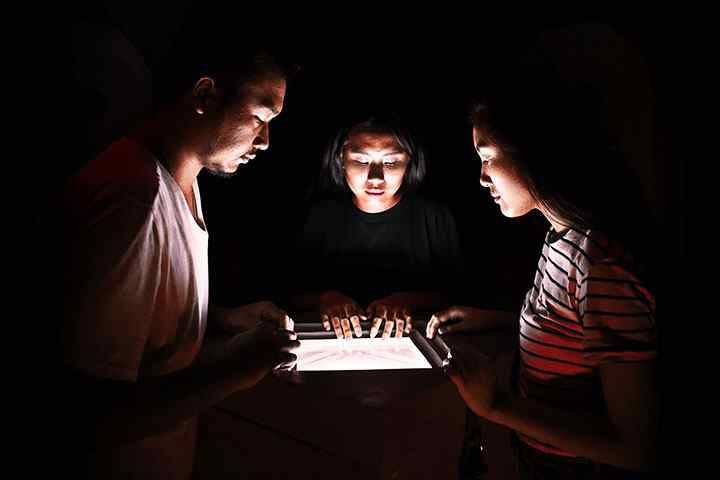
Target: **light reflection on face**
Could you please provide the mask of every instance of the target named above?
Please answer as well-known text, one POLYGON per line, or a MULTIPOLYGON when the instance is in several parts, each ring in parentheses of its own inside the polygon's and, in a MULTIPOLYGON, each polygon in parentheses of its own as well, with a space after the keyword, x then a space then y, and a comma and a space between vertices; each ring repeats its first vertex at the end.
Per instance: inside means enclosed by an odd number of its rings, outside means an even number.
POLYGON ((269 146, 269 123, 282 111, 287 83, 282 77, 259 77, 243 86, 236 99, 222 112, 217 125, 213 132, 203 155, 203 166, 213 173, 226 176, 235 173, 241 164, 245 164, 254 159, 258 152, 267 150, 269 146))
POLYGON ((359 131, 351 132, 343 149, 343 165, 346 183, 353 194, 353 201, 360 210, 369 213, 377 213, 385 211, 396 205, 402 197, 401 189, 410 156, 403 148, 395 136, 390 133, 359 131))
POLYGON ((510 155, 500 150, 500 148, 490 142, 481 130, 473 128, 473 142, 476 151, 481 161, 481 169, 480 184, 488 190, 494 202, 498 204, 502 213, 507 217, 518 217, 524 215, 537 207, 537 203, 531 194, 527 184, 520 174, 510 155))

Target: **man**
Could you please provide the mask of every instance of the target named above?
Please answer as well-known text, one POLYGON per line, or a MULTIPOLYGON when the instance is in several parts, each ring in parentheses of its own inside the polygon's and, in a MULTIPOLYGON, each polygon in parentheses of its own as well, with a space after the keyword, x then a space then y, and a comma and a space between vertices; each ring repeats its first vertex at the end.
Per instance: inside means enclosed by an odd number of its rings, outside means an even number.
POLYGON ((286 74, 269 55, 258 55, 246 62, 224 62, 193 71, 193 80, 182 84, 183 93, 165 105, 133 134, 114 143, 73 178, 68 189, 66 210, 65 324, 63 342, 67 379, 63 389, 70 393, 64 414, 73 418, 73 426, 88 442, 75 447, 82 457, 90 450, 89 474, 101 478, 190 478, 192 467, 197 414, 236 391, 253 386, 272 369, 295 359, 289 351, 297 346, 292 323, 286 313, 267 301, 229 310, 208 305, 208 234, 203 217, 197 177, 201 170, 228 177, 269 147, 269 124, 282 110, 286 87, 286 74), (235 334, 219 351, 207 356, 199 356, 207 326, 235 334))

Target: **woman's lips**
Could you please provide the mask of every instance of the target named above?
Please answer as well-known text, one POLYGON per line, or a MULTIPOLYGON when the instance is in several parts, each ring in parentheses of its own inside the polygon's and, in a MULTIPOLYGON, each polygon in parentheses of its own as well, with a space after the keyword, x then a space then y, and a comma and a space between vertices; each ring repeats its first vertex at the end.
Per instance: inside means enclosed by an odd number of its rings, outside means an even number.
POLYGON ((256 157, 256 154, 249 153, 242 156, 237 159, 240 163, 245 164, 252 160, 256 157))

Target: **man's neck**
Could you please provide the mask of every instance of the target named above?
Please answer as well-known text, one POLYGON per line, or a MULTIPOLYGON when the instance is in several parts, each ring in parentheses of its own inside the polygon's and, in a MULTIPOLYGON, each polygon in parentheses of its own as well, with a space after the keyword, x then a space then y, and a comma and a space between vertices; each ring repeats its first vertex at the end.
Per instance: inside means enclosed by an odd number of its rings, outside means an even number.
POLYGON ((167 115, 161 115, 138 130, 133 136, 154 154, 157 159, 168 171, 177 183, 192 207, 190 200, 192 193, 192 187, 199 173, 202 169, 202 165, 197 154, 186 139, 190 137, 173 122, 168 120, 167 115))

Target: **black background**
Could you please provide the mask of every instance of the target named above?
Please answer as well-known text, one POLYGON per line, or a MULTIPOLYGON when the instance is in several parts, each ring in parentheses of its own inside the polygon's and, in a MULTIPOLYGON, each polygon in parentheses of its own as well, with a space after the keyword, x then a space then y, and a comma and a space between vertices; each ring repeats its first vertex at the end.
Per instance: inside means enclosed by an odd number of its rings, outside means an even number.
MULTIPOLYGON (((289 10, 278 4, 229 6, 185 1, 160 4, 109 1, 75 9, 73 14, 72 75, 79 101, 70 123, 74 132, 68 140, 67 160, 54 165, 49 175, 62 181, 115 138, 129 132, 145 113, 146 102, 114 114, 112 105, 151 95, 153 73, 161 70, 175 42, 194 36, 234 33, 238 44, 277 50, 303 67, 289 87, 283 114, 271 124, 270 148, 229 180, 200 175, 204 211, 211 235, 211 286, 214 300, 227 305, 272 298, 275 279, 286 274, 277 260, 302 222, 309 187, 317 176, 322 150, 341 119, 360 108, 390 108, 406 116, 426 147, 430 163, 425 193, 448 204, 455 215, 468 270, 463 297, 464 302, 516 310, 531 280, 547 225, 536 215, 514 220, 503 218, 478 183, 479 164, 474 155, 467 115, 469 102, 533 43, 540 31, 582 23, 598 23, 610 26, 644 61, 652 110, 651 161, 637 167, 660 229, 657 240, 666 254, 657 293, 660 325, 665 463, 672 459, 676 451, 669 441, 669 427, 678 415, 674 383, 680 369, 671 361, 680 351, 680 340, 671 333, 673 322, 681 321, 682 298, 675 278, 684 271, 687 219, 685 200, 686 168, 684 160, 672 154, 678 100, 674 72, 679 49, 668 33, 670 23, 623 15, 616 11, 579 12, 524 11, 518 8, 500 15, 485 4, 455 9, 417 11, 355 4, 289 10), (119 71, 132 80, 115 87, 92 88, 119 71), (128 43, 144 66, 133 74, 125 59, 128 43), (113 66, 111 70, 96 60, 98 54, 113 66), (112 118, 100 126, 99 118, 112 118)), ((217 45, 231 55, 246 48, 223 41, 217 45)))

